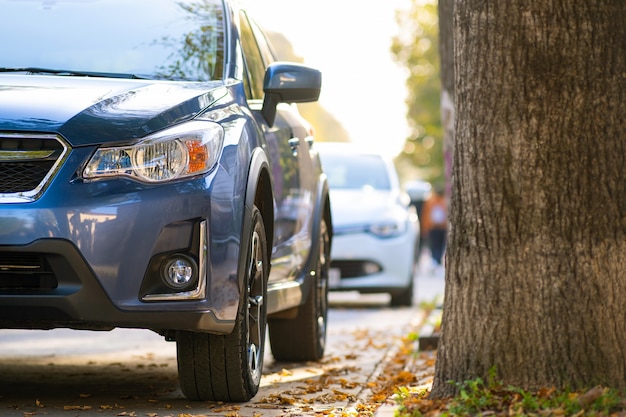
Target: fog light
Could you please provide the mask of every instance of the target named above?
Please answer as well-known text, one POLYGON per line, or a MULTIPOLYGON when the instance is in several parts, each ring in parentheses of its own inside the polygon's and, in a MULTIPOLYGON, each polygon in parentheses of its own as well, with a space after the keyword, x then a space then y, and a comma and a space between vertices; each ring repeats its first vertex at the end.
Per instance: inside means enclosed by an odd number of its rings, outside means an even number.
POLYGON ((365 274, 365 275, 369 275, 377 273, 381 271, 381 270, 380 266, 376 263, 372 262, 364 262, 363 266, 363 270, 365 274))
POLYGON ((197 267, 195 262, 191 258, 184 256, 177 256, 167 260, 164 264, 163 269, 163 280, 167 286, 173 289, 178 290, 188 287, 195 279, 197 275, 197 267))

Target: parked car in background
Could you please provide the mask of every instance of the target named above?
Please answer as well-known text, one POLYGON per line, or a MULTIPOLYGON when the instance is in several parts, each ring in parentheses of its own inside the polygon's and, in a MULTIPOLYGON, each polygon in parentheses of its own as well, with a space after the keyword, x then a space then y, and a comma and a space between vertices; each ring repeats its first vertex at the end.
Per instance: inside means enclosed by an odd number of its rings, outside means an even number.
POLYGON ((322 358, 326 338, 328 262, 332 233, 328 186, 315 151, 309 127, 291 103, 317 101, 321 87, 321 72, 299 64, 276 62, 263 34, 246 13, 228 0, 88 0, 43 2, 0 0, 3 20, 0 43, 0 328, 109 330, 116 327, 151 329, 176 343, 182 392, 192 400, 247 401, 257 393, 261 377, 267 323, 272 352, 277 360, 307 361, 322 358))
POLYGON ((329 283, 331 290, 354 290, 364 293, 390 293, 392 306, 412 305, 414 288, 413 284, 416 265, 416 246, 418 241, 419 225, 414 207, 410 206, 408 196, 401 191, 397 173, 392 161, 378 154, 366 151, 356 144, 319 142, 314 145, 320 154, 322 165, 330 184, 330 198, 334 229, 334 238, 331 253, 331 264, 329 283))

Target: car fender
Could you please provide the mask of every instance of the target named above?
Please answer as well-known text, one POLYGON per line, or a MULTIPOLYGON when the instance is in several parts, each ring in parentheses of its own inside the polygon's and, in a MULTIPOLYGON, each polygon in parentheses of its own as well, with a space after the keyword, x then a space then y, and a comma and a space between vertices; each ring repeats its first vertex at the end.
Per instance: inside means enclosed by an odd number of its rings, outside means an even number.
MULTIPOLYGON (((248 172, 242 223, 242 231, 240 248, 248 248, 250 237, 248 231, 250 230, 252 221, 252 209, 256 205, 261 212, 263 219, 266 232, 267 242, 268 259, 271 259, 273 238, 274 212, 273 193, 272 184, 270 178, 269 161, 267 156, 261 148, 256 148, 251 154, 248 172)), ((246 270, 246 265, 247 249, 240 251, 238 270, 240 289, 244 281, 244 274, 246 270)))

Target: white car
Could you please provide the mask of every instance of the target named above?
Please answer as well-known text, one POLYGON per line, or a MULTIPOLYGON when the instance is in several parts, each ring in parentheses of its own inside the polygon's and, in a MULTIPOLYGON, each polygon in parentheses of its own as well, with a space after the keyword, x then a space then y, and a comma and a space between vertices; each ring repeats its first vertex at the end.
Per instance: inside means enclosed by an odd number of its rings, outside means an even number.
POLYGON ((397 173, 392 161, 376 153, 365 151, 355 144, 343 143, 317 142, 314 147, 319 153, 324 171, 328 177, 334 235, 331 251, 331 264, 329 283, 329 290, 356 291, 363 293, 390 293, 392 306, 412 305, 413 300, 413 283, 417 257, 416 247, 419 234, 419 225, 416 212, 407 195, 401 191, 397 173))

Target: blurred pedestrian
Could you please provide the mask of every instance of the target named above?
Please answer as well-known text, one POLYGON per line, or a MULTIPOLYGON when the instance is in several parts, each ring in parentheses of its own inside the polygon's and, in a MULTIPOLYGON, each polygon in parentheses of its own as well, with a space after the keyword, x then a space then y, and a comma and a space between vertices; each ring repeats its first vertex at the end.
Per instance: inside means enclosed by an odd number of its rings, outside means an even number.
POLYGON ((437 185, 433 187, 431 195, 425 202, 422 211, 422 222, 421 227, 424 235, 428 237, 428 242, 432 256, 433 266, 436 270, 443 266, 443 258, 445 253, 448 218, 447 206, 445 196, 445 188, 441 185, 437 185))

